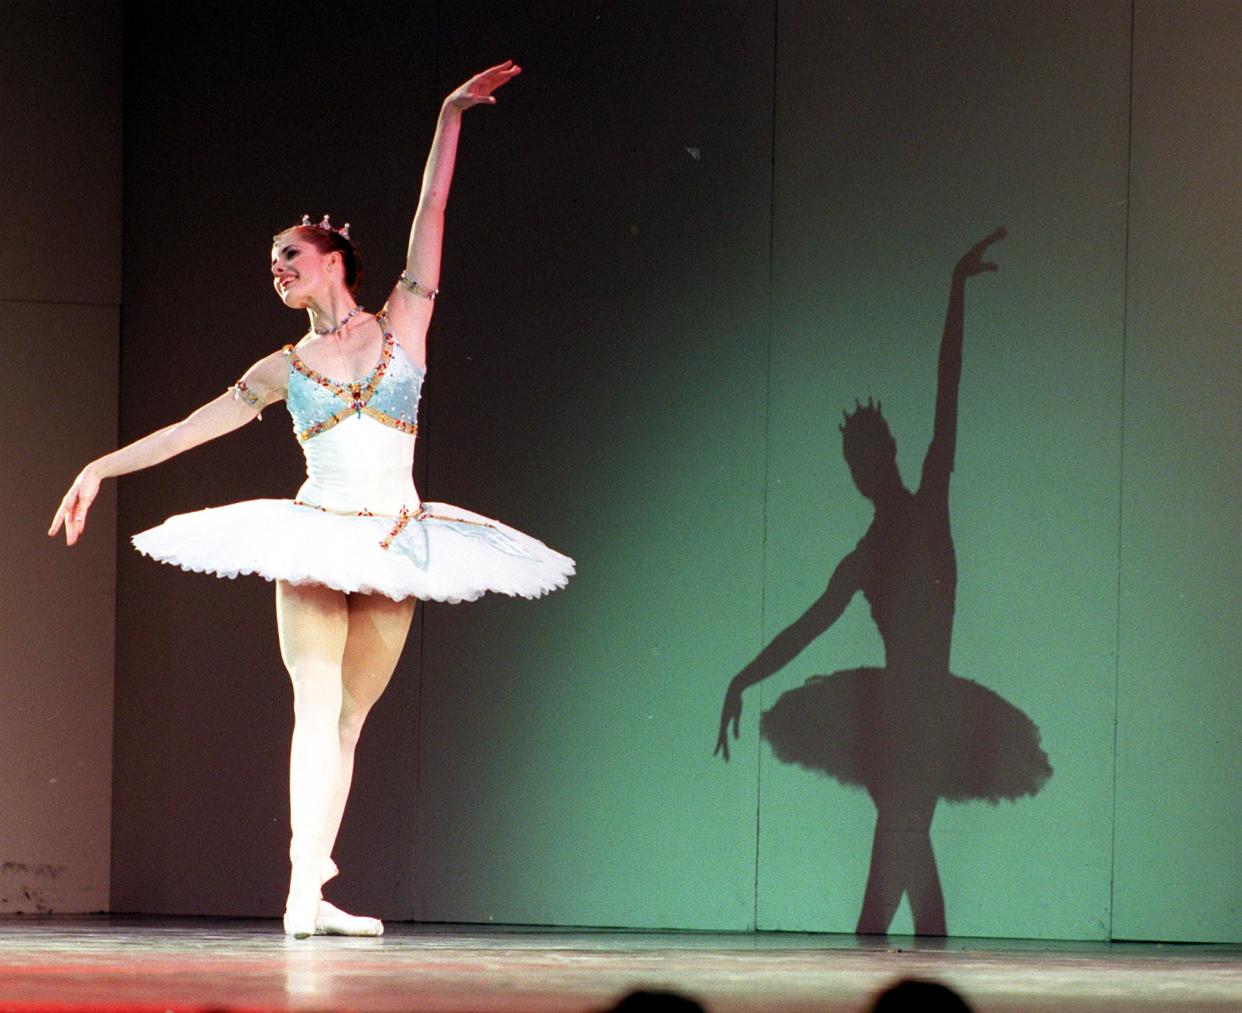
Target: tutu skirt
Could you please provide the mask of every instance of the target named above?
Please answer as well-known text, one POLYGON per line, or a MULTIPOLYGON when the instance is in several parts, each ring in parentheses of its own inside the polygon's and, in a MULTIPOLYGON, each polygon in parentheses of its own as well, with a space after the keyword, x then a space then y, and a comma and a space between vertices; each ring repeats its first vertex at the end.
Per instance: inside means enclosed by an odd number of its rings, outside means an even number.
POLYGON ((943 798, 951 802, 985 800, 995 803, 1037 793, 1052 773, 1037 727, 1022 711, 988 688, 946 672, 899 679, 880 668, 861 668, 813 677, 801 686, 783 693, 761 717, 760 728, 778 759, 836 779, 843 784, 866 789, 873 795, 943 798))
POLYGON ((320 584, 343 592, 382 594, 397 601, 409 597, 446 602, 471 601, 488 591, 533 599, 565 585, 575 569, 574 561, 533 538, 502 523, 461 508, 439 503, 423 503, 420 509, 394 517, 331 511, 289 500, 259 499, 177 515, 131 539, 138 550, 154 559, 190 570, 232 578, 244 573, 297 584, 320 584))

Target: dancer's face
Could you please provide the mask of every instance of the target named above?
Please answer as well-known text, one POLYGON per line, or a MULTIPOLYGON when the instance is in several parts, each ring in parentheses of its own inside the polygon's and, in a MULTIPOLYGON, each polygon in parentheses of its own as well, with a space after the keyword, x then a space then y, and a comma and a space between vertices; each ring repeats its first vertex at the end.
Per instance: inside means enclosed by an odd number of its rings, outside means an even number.
POLYGON ((330 283, 329 271, 334 259, 339 260, 339 254, 323 254, 297 230, 290 230, 277 237, 271 252, 271 268, 274 288, 277 294, 288 307, 298 309, 305 308, 314 293, 330 283))

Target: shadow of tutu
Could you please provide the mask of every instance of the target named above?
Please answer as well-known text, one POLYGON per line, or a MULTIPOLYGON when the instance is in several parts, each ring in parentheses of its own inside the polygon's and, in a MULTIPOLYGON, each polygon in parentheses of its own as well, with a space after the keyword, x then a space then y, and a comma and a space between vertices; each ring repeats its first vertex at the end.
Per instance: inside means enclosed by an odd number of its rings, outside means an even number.
POLYGON ((760 732, 779 759, 876 795, 905 794, 957 802, 984 800, 994 803, 1036 794, 1053 773, 1047 756, 1040 746, 1040 730, 1023 712, 986 687, 948 673, 898 677, 881 668, 864 667, 811 677, 801 686, 783 693, 761 717, 760 732))

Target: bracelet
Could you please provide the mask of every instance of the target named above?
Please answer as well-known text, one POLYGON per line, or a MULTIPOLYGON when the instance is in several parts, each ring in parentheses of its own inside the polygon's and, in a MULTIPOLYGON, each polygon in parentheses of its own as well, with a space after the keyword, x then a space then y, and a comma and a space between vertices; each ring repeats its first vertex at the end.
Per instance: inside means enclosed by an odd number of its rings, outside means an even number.
POLYGON ((233 396, 257 412, 257 416, 261 421, 264 404, 261 398, 254 393, 243 380, 239 380, 227 389, 233 396))
POLYGON ((403 270, 398 279, 399 283, 414 295, 434 301, 439 293, 439 289, 432 289, 422 285, 407 272, 403 270))

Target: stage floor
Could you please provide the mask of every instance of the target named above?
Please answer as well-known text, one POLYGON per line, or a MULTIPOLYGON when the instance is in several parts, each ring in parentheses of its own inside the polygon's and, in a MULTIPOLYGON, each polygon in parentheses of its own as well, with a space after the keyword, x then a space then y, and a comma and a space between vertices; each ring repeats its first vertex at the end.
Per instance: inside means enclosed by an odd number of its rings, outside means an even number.
POLYGON ((771 933, 754 934, 647 932, 389 924, 384 938, 285 940, 276 922, 243 920, 33 917, 0 918, 0 1010, 183 1011, 230 1010, 489 1011, 581 1011, 606 1009, 632 988, 671 990, 692 997, 713 1013, 861 1011, 874 991, 902 976, 927 977, 952 985, 979 1011, 1242 1011, 1242 946, 1065 943, 954 939, 939 942, 901 937, 882 938, 771 933))

